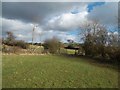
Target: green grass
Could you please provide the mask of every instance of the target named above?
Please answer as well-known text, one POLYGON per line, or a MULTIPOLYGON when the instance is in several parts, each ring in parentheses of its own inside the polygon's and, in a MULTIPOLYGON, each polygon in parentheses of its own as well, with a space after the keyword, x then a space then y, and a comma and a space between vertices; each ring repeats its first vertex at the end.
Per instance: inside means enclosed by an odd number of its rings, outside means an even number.
POLYGON ((75 54, 75 50, 67 49, 67 54, 75 54))
POLYGON ((75 50, 67 49, 61 48, 60 51, 62 53, 71 54, 75 54, 75 50))
POLYGON ((59 56, 46 55, 36 56, 38 55, 34 56, 10 55, 3 55, 3 74, 2 80, 3 78, 2 84, 3 88, 21 88, 19 87, 28 88, 36 88, 34 87, 41 88, 57 88, 55 87, 62 88, 101 88, 113 88, 118 87, 118 73, 116 70, 108 68, 102 67, 95 65, 92 64, 83 59, 79 58, 59 56))

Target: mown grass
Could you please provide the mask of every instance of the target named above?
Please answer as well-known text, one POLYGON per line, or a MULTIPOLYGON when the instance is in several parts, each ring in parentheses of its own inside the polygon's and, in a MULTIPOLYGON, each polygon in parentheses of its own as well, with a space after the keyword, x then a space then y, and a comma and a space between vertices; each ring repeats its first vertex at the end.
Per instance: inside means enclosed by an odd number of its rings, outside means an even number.
POLYGON ((102 67, 95 65, 92 64, 86 61, 82 58, 83 59, 79 58, 72 57, 74 58, 61 56, 45 55, 37 56, 28 55, 30 56, 18 55, 5 55, 4 54, 2 63, 3 71, 2 77, 3 81, 2 82, 3 88, 45 88, 113 88, 118 87, 118 73, 116 70, 108 68, 102 67))

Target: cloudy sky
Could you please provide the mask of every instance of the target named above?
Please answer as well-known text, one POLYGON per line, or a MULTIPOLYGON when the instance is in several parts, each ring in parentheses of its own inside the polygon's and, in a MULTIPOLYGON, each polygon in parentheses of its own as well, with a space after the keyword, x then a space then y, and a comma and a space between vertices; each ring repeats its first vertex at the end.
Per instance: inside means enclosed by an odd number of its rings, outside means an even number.
POLYGON ((118 10, 118 3, 116 2, 2 2, 2 16, 0 16, 0 21, 2 21, 2 34, 4 38, 6 35, 5 33, 8 31, 12 31, 16 37, 16 39, 23 40, 28 41, 26 42, 31 42, 32 38, 32 30, 35 24, 36 25, 38 26, 35 29, 35 35, 34 42, 38 42, 43 41, 48 38, 51 38, 55 36, 59 38, 60 38, 61 41, 65 42, 68 40, 66 39, 71 39, 77 42, 80 42, 80 36, 78 36, 78 35, 80 31, 80 27, 82 27, 86 22, 90 21, 97 20, 102 24, 110 26, 112 25, 113 26, 117 24, 118 10))

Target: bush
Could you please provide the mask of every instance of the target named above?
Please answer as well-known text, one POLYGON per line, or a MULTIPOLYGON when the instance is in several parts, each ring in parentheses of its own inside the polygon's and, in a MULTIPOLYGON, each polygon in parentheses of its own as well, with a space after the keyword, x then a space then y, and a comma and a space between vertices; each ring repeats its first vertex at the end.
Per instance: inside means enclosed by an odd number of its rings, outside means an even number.
POLYGON ((108 48, 107 46, 106 52, 111 60, 119 60, 120 62, 120 48, 119 47, 109 46, 108 48))
POLYGON ((80 46, 78 50, 78 54, 81 55, 85 55, 85 51, 84 51, 83 47, 80 46))
POLYGON ((51 38, 53 39, 49 39, 45 40, 44 45, 44 50, 46 51, 47 50, 51 53, 53 54, 58 53, 59 53, 60 48, 60 44, 59 39, 55 38, 51 38))
POLYGON ((15 44, 15 46, 22 47, 20 48, 27 49, 28 48, 28 44, 21 40, 20 41, 16 41, 15 44))
POLYGON ((15 46, 11 46, 3 45, 2 47, 2 51, 6 53, 19 53, 20 49, 20 48, 15 46))
POLYGON ((28 48, 28 44, 21 40, 16 40, 14 34, 11 32, 7 32, 7 38, 6 39, 2 39, 2 43, 6 45, 12 46, 16 46, 24 49, 28 48))

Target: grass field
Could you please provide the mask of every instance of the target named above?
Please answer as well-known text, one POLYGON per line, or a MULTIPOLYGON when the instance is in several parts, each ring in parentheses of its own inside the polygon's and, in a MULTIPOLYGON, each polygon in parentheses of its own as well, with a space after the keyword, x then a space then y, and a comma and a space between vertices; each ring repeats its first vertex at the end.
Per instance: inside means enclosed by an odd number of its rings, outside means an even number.
POLYGON ((96 65, 90 63, 86 60, 82 58, 69 57, 61 56, 44 55, 38 56, 32 56, 14 55, 3 55, 2 67, 3 67, 3 74, 2 80, 3 78, 2 84, 3 88, 37 88, 57 88, 55 87, 62 88, 104 88, 113 88, 118 87, 118 73, 116 70, 109 68, 96 65))

